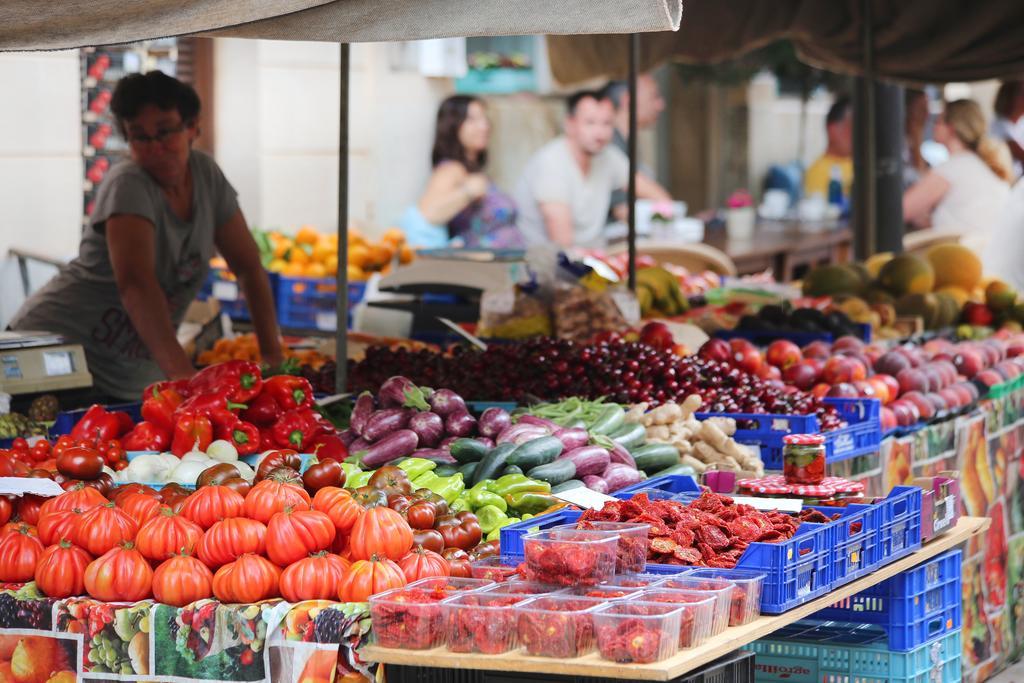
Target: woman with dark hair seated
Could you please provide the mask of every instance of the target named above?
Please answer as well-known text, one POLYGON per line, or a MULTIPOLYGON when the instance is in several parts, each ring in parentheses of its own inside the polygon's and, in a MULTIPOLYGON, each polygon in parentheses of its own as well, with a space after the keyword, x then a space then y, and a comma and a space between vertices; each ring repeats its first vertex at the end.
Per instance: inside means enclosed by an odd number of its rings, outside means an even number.
POLYGON ((196 369, 177 340, 176 329, 202 285, 215 249, 224 257, 237 279, 250 309, 264 362, 279 363, 282 357, 269 280, 261 264, 258 250, 236 200, 236 193, 212 158, 191 148, 198 135, 199 98, 191 87, 158 71, 127 76, 118 82, 110 104, 120 131, 129 144, 131 159, 116 164, 102 181, 77 256, 58 275, 26 301, 11 322, 11 329, 55 332, 84 347, 96 390, 107 396, 136 400, 146 385, 162 378, 187 379, 196 369))
POLYGON ((432 158, 433 170, 424 192, 417 205, 408 210, 402 222, 412 245, 429 247, 454 246, 493 248, 521 248, 524 243, 516 227, 516 211, 512 199, 496 187, 482 171, 486 163, 490 126, 484 103, 475 97, 458 95, 447 98, 441 105, 438 112, 432 158))

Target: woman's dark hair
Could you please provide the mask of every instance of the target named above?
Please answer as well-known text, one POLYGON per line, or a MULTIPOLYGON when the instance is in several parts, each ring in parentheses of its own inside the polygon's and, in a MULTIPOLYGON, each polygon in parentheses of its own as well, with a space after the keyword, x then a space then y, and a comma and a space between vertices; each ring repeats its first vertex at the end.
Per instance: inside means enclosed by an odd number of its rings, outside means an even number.
POLYGON ((456 161, 463 164, 470 173, 478 172, 485 166, 487 155, 486 150, 482 151, 476 160, 469 159, 465 149, 459 139, 459 129, 467 118, 470 105, 474 102, 483 103, 479 98, 466 95, 457 95, 449 97, 442 102, 439 108, 436 121, 435 138, 432 153, 432 165, 436 166, 445 160, 456 161))
POLYGON ((200 111, 200 100, 195 90, 190 86, 160 71, 151 71, 145 74, 130 74, 119 80, 114 90, 110 105, 123 135, 126 122, 136 117, 144 106, 153 105, 164 111, 177 110, 183 122, 188 123, 196 119, 200 111))
POLYGON ((1024 88, 1024 81, 1005 81, 1001 83, 996 95, 993 108, 995 113, 1000 117, 1008 119, 1012 118, 1015 105, 1015 101, 1021 88, 1024 88))

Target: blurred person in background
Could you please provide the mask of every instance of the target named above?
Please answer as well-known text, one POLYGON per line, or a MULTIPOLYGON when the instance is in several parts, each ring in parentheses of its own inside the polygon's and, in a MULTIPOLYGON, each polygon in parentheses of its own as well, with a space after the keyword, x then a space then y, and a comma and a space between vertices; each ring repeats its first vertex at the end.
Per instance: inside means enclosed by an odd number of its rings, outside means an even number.
POLYGON ((1024 171, 1024 81, 1020 80, 1002 82, 994 102, 994 111, 995 117, 988 132, 993 138, 1006 144, 1013 160, 1014 178, 1019 177, 1024 171))
POLYGON ((53 332, 83 346, 97 395, 135 401, 146 386, 156 380, 189 378, 196 370, 176 337, 177 328, 203 284, 216 248, 236 277, 251 313, 263 361, 278 366, 283 360, 270 284, 255 242, 237 202, 237 194, 213 159, 192 147, 199 134, 200 99, 192 87, 159 71, 125 76, 116 85, 110 105, 119 130, 128 143, 131 158, 115 164, 102 181, 77 256, 48 283, 26 301, 10 323, 10 329, 53 332))
POLYGON ((929 116, 928 96, 924 90, 908 88, 905 92, 905 132, 903 156, 903 190, 907 189, 920 179, 923 174, 927 172, 929 165, 922 155, 921 151, 929 116))
POLYGON ((412 245, 431 247, 457 246, 479 248, 518 248, 525 245, 515 225, 516 213, 515 205, 510 196, 500 190, 484 173, 491 129, 484 102, 476 97, 457 95, 444 100, 438 110, 432 154, 433 170, 418 204, 408 210, 403 222, 412 245))
MULTIPOLYGON (((528 245, 551 242, 562 247, 600 248, 606 243, 604 232, 613 190, 625 188, 629 177, 628 157, 611 144, 614 133, 614 107, 604 93, 597 91, 581 91, 568 98, 563 135, 551 141, 535 153, 526 164, 514 192, 519 214, 518 227, 528 245)), ((671 200, 667 192, 644 175, 638 173, 636 179, 638 197, 659 200, 671 200)))
POLYGON ((945 109, 934 125, 934 139, 949 149, 949 159, 933 168, 905 192, 903 200, 904 220, 918 228, 932 228, 940 232, 961 235, 960 241, 980 254, 988 241, 989 234, 1000 219, 1009 193, 1009 184, 1012 174, 1006 158, 1005 147, 987 135, 987 125, 980 107, 974 100, 962 99, 947 103, 945 109))
MULTIPOLYGON (((650 72, 637 76, 637 131, 641 132, 653 128, 666 107, 657 80, 650 72)), ((624 154, 628 155, 629 120, 630 98, 628 81, 611 81, 605 87, 604 92, 611 101, 615 110, 613 144, 624 154)), ((627 193, 623 190, 617 189, 612 193, 611 206, 616 218, 625 220, 627 193)), ((638 173, 643 175, 652 182, 656 182, 656 174, 649 166, 638 163, 638 173)))
POLYGON ((807 170, 804 177, 804 192, 807 197, 817 194, 827 198, 829 183, 834 173, 839 173, 844 197, 850 197, 853 179, 852 138, 852 108, 850 98, 841 95, 831 106, 826 117, 827 147, 823 155, 813 162, 807 170))

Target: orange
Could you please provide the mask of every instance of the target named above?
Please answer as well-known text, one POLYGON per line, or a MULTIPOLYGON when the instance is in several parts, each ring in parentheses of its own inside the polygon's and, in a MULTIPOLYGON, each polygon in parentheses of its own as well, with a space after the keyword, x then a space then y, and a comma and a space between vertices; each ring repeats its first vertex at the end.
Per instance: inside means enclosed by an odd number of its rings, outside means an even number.
POLYGON ((284 271, 288 264, 284 259, 276 258, 270 262, 268 266, 268 270, 279 273, 284 271))
POLYGON ((378 244, 371 247, 371 261, 373 264, 382 266, 390 262, 394 255, 394 249, 392 249, 390 245, 382 244, 378 244))
POLYGON ((301 246, 297 246, 290 251, 288 262, 292 264, 298 264, 303 265, 308 264, 311 260, 309 252, 307 252, 305 248, 301 246))
POLYGON ((293 245, 290 239, 284 238, 274 243, 273 256, 275 258, 287 259, 290 249, 291 251, 293 245))
POLYGON ((393 227, 385 231, 381 239, 394 245, 400 245, 405 243, 406 237, 400 229, 393 227))
POLYGON ((290 277, 302 277, 304 274, 305 268, 304 264, 296 262, 289 262, 280 272, 284 275, 290 277))
POLYGON ((325 241, 320 241, 313 247, 312 256, 312 260, 324 264, 329 256, 337 254, 337 247, 325 241))
POLYGON ((325 269, 328 275, 332 276, 336 275, 338 268, 338 257, 336 253, 330 255, 325 259, 324 264, 325 269))
POLYGON ((313 262, 305 266, 304 276, 312 278, 322 278, 326 277, 327 273, 326 269, 323 264, 317 262, 313 262))
POLYGON ((411 262, 414 257, 414 253, 411 247, 406 244, 402 244, 399 251, 399 260, 401 264, 407 264, 411 262))
POLYGON ((315 229, 307 225, 303 225, 298 231, 295 237, 295 242, 299 244, 306 244, 313 245, 319 240, 319 234, 315 229))
POLYGON ((366 268, 372 261, 372 254, 370 249, 363 245, 350 245, 348 253, 348 263, 362 269, 366 268))
POLYGON ((347 267, 347 277, 348 281, 361 281, 365 280, 367 276, 363 270, 357 266, 350 264, 347 267))

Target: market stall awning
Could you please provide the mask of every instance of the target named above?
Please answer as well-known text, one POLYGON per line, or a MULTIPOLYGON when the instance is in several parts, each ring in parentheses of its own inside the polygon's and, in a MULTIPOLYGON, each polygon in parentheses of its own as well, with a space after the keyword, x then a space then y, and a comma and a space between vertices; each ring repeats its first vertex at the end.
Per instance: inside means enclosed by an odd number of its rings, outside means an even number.
POLYGON ((0 4, 0 50, 52 50, 122 43, 164 37, 200 34, 229 37, 346 42, 398 41, 459 36, 554 34, 620 33, 678 30, 682 9, 681 0, 557 0, 542 2, 535 0, 273 0, 132 0, 65 0, 41 3, 37 0, 6 0, 0 4))
MULTIPOLYGON (((878 77, 911 82, 947 82, 1018 76, 1024 73, 1024 3, 1019 0, 988 0, 979 3, 960 0, 870 0, 875 73, 878 77)), ((782 38, 794 42, 803 61, 834 72, 858 74, 863 72, 865 0, 686 0, 685 17, 679 31, 643 37, 639 68, 644 71, 667 61, 714 63, 735 57, 782 38)), ((629 65, 625 50, 608 50, 608 36, 553 36, 548 39, 552 73, 562 83, 573 83, 596 77, 625 77, 629 65)))

